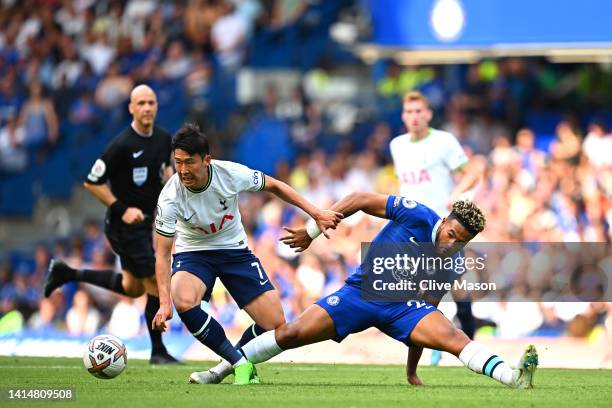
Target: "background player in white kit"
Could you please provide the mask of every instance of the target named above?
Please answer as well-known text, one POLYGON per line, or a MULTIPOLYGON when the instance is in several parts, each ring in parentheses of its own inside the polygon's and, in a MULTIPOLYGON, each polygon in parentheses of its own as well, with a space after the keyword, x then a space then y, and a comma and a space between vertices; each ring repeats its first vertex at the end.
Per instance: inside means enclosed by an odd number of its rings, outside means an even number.
POLYGON ((436 211, 441 218, 449 214, 452 203, 459 200, 463 194, 474 187, 478 181, 479 176, 468 167, 469 160, 455 136, 448 132, 431 128, 429 124, 433 117, 433 113, 425 96, 419 92, 414 91, 406 94, 403 100, 402 120, 408 132, 392 139, 390 143, 390 150, 394 165, 395 171, 400 183, 400 195, 421 203, 436 211), (455 185, 455 178, 459 179, 455 185))
MULTIPOLYGON (((418 91, 406 93, 403 99, 402 120, 408 132, 392 139, 390 143, 390 151, 400 186, 400 195, 423 204, 432 209, 442 218, 448 215, 453 202, 462 199, 464 194, 477 184, 479 176, 469 165, 469 160, 455 136, 450 133, 429 127, 433 114, 426 97, 418 91)), ((457 302, 457 314, 463 330, 472 339, 475 329, 470 301, 459 301, 463 296, 453 291, 453 296, 457 302)), ((423 349, 411 349, 409 359, 416 359, 414 369, 423 349)), ((440 358, 440 353, 434 349, 432 356, 432 364, 436 365, 440 358)))
POLYGON ((153 321, 154 328, 165 330, 167 320, 172 317, 172 301, 182 321, 196 338, 226 360, 217 370, 191 374, 190 381, 200 383, 219 382, 235 368, 235 384, 246 384, 258 382, 253 365, 244 358, 238 349, 258 334, 279 327, 285 320, 279 297, 257 258, 248 250, 246 233, 242 224, 238 204, 238 193, 242 191, 269 191, 285 201, 300 208, 313 217, 321 231, 336 227, 343 215, 332 211, 322 211, 312 205, 287 184, 237 163, 211 159, 207 137, 195 126, 187 124, 177 132, 172 141, 172 148, 177 172, 167 183, 159 196, 156 220, 156 275, 160 298, 160 308, 153 321), (240 307, 257 323, 245 331, 236 348, 230 343, 219 323, 200 308, 201 300, 209 300, 217 276, 240 307), (173 243, 176 249, 172 264, 172 279, 170 279, 170 266, 173 243))

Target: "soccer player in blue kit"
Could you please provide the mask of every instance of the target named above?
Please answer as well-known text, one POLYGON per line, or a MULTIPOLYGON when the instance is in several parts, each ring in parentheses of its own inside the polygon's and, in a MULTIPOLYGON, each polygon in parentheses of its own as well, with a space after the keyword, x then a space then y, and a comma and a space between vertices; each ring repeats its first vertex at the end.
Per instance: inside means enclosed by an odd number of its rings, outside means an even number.
MULTIPOLYGON (((465 366, 471 370, 488 376, 508 386, 515 388, 533 388, 533 375, 538 363, 535 347, 530 345, 522 355, 518 368, 513 369, 498 356, 488 351, 483 345, 471 340, 436 308, 438 302, 414 301, 397 302, 364 300, 362 288, 362 265, 355 273, 347 278, 344 286, 334 293, 321 299, 307 309, 294 321, 262 334, 242 347, 242 351, 249 361, 255 364, 266 361, 285 350, 330 339, 340 342, 348 335, 374 327, 408 346, 407 373, 409 384, 423 385, 416 373, 416 369, 423 347, 445 351, 458 357, 465 366)), ((468 242, 484 229, 485 217, 477 206, 468 201, 456 201, 448 217, 442 219, 431 209, 406 198, 369 193, 357 192, 349 195, 332 206, 331 210, 341 213, 345 218, 360 210, 374 216, 390 220, 374 239, 372 245, 388 243, 431 243, 436 255, 445 258, 453 256, 468 242)), ((285 228, 291 234, 280 239, 298 252, 305 250, 320 232, 310 221, 306 228, 294 230, 285 228)))

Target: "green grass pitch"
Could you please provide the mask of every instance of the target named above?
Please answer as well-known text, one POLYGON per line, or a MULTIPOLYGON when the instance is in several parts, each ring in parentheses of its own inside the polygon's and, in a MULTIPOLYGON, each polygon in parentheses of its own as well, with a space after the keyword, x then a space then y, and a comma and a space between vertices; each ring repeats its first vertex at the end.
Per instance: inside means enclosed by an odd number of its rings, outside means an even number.
MULTIPOLYGON (((144 361, 130 360, 125 372, 114 380, 99 380, 86 372, 80 359, 7 357, 0 357, 0 387, 33 388, 73 387, 76 391, 76 402, 52 402, 51 407, 128 407, 132 408, 245 407, 375 407, 510 407, 514 408, 533 407, 610 407, 612 399, 612 370, 539 369, 535 380, 536 388, 532 390, 515 390, 507 388, 484 376, 475 374, 463 368, 438 368, 420 367, 420 374, 427 387, 413 387, 406 385, 402 366, 359 365, 283 364, 261 364, 258 369, 264 384, 248 386, 232 386, 228 379, 221 385, 187 385, 187 378, 191 372, 209 367, 211 363, 191 363, 179 366, 152 367, 144 361)), ((2 407, 48 406, 45 402, 14 402, 0 401, 2 407)))

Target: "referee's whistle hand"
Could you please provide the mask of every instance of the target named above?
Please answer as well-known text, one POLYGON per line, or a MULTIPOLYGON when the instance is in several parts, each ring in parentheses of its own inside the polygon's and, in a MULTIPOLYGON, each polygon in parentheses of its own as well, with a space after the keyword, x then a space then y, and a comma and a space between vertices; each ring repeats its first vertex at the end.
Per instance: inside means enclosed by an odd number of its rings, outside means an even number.
POLYGON ((133 207, 129 207, 125 212, 122 217, 122 221, 127 224, 136 224, 141 222, 144 221, 145 217, 143 213, 139 208, 133 207))

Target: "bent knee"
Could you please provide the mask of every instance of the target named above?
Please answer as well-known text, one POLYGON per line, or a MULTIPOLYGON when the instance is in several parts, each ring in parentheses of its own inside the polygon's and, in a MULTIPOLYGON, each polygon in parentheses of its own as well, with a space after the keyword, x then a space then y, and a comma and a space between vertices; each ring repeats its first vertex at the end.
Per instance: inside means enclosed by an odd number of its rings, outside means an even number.
POLYGON ((145 289, 143 285, 140 281, 134 279, 126 280, 125 279, 121 282, 126 296, 133 298, 139 297, 145 293, 145 289))
POLYGON ((175 290, 172 294, 172 300, 177 312, 181 313, 191 309, 196 306, 199 306, 201 302, 200 300, 193 291, 181 291, 175 290))
POLYGON ((300 337, 301 333, 300 329, 294 324, 284 324, 275 329, 275 336, 277 343, 281 348, 285 349, 297 347, 299 346, 300 337))
POLYGON ((470 341, 468 337, 463 331, 456 327, 452 327, 452 329, 449 329, 445 336, 447 339, 447 351, 457 356, 458 356, 461 351, 470 341))

